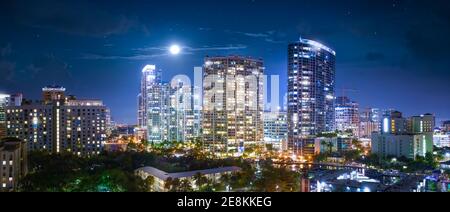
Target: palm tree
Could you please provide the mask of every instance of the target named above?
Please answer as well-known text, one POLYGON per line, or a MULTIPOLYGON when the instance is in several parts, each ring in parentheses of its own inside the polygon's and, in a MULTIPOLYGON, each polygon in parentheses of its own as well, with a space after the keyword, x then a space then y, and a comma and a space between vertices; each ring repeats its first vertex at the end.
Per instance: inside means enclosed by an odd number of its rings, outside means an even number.
POLYGON ((155 182, 155 178, 153 176, 149 176, 145 181, 146 184, 148 188, 148 191, 151 192, 153 191, 153 186, 155 182))
POLYGON ((181 181, 177 178, 178 179, 174 179, 172 182, 172 186, 170 190, 172 192, 176 192, 180 191, 181 185, 181 181))
POLYGON ((173 183, 173 179, 170 177, 166 179, 165 182, 164 186, 165 190, 170 191, 172 188, 173 183))
POLYGON ((188 179, 183 179, 180 184, 180 191, 184 192, 188 192, 192 191, 192 184, 190 180, 188 179))
POLYGON ((202 174, 200 173, 196 173, 194 177, 195 183, 197 186, 197 187, 201 188, 202 187, 208 183, 208 179, 202 174))

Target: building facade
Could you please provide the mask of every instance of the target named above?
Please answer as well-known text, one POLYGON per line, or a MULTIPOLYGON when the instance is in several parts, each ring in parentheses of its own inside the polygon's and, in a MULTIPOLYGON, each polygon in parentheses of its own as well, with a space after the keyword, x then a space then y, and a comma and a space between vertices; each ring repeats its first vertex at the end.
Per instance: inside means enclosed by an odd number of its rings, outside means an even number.
POLYGON ((154 177, 153 184, 154 185, 150 185, 151 191, 156 192, 167 192, 171 190, 166 184, 170 181, 177 180, 179 182, 187 180, 191 185, 194 190, 198 190, 198 185, 196 185, 195 178, 198 175, 203 176, 207 179, 214 183, 220 182, 223 175, 229 175, 234 174, 241 171, 241 168, 237 167, 224 167, 212 169, 201 170, 184 172, 172 173, 168 173, 153 167, 142 167, 135 171, 136 175, 140 177, 144 180, 150 177, 154 177))
POLYGON ((27 147, 26 142, 19 139, 13 138, 4 138, 0 140, 0 192, 6 192, 15 191, 20 180, 23 177, 27 174, 28 170, 27 151, 27 147))
POLYGON ((405 157, 411 159, 415 159, 419 156, 425 157, 427 153, 432 152, 432 148, 430 148, 424 135, 416 134, 404 134, 400 135, 390 134, 382 134, 374 133, 372 137, 372 142, 371 146, 372 150, 372 153, 376 154, 384 158, 389 156, 400 157, 405 157))
POLYGON ((157 70, 155 65, 148 65, 142 70, 141 91, 138 97, 138 121, 139 125, 137 130, 140 134, 147 133, 146 139, 151 143, 160 143, 164 141, 174 141, 183 142, 192 140, 200 136, 200 124, 201 108, 196 107, 193 101, 200 101, 194 97, 194 93, 198 91, 196 87, 192 87, 189 82, 174 79, 171 83, 163 83, 161 79, 161 70, 157 70))
POLYGON ((438 131, 434 133, 433 138, 433 142, 436 147, 443 148, 450 147, 450 132, 446 132, 442 131, 443 132, 438 131))
POLYGON ((371 138, 372 133, 381 131, 380 130, 380 118, 381 120, 379 109, 369 108, 367 108, 362 111, 360 115, 360 124, 359 137, 362 138, 371 138))
POLYGON ((434 116, 430 114, 427 114, 419 116, 415 116, 408 118, 404 118, 401 112, 395 111, 390 111, 383 116, 381 130, 379 133, 373 133, 371 143, 372 153, 377 154, 382 157, 394 156, 395 157, 405 157, 411 159, 416 159, 418 156, 425 157, 427 153, 433 153, 433 138, 434 120, 434 116))
POLYGON ((340 131, 341 132, 352 132, 353 136, 358 137, 359 137, 360 125, 360 123, 359 104, 353 101, 352 101, 347 97, 339 97, 336 99, 335 112, 335 124, 336 130, 340 131))
POLYGON ((217 154, 232 156, 242 154, 247 146, 258 145, 263 145, 263 96, 264 68, 262 60, 245 57, 235 56, 230 56, 226 57, 209 57, 205 58, 203 77, 203 109, 202 118, 203 140, 206 148, 210 151, 217 154))
POLYGON ((140 90, 140 94, 138 96, 138 126, 143 129, 146 129, 147 135, 147 141, 154 143, 161 143, 164 139, 164 133, 162 130, 164 126, 164 119, 161 115, 163 112, 163 88, 161 76, 161 70, 156 69, 156 65, 148 65, 143 68, 142 73, 140 90))
POLYGON ((288 127, 288 146, 291 151, 301 155, 305 155, 314 153, 314 136, 320 133, 334 130, 334 116, 335 109, 334 105, 335 97, 335 64, 336 52, 330 48, 322 44, 312 40, 300 39, 299 41, 289 44, 288 51, 288 127))
POLYGON ((443 124, 443 130, 446 132, 450 132, 450 121, 444 121, 443 124))
POLYGON ((6 112, 5 108, 9 105, 9 102, 10 96, 5 94, 0 94, 0 139, 6 136, 6 112))
POLYGON ((264 115, 264 141, 266 145, 271 145, 274 151, 284 151, 283 144, 287 142, 288 129, 287 124, 287 116, 286 112, 280 112, 274 111, 276 112, 265 112, 264 115))
POLYGON ((47 87, 43 89, 43 95, 44 99, 38 103, 25 103, 20 106, 10 106, 6 107, 7 137, 14 137, 27 142, 27 149, 30 151, 47 151, 51 153, 58 153, 69 152, 81 156, 87 156, 96 155, 103 151, 103 147, 106 139, 108 108, 99 100, 78 100, 73 97, 65 97, 63 88, 57 89, 54 87, 47 87), (54 89, 55 93, 51 93, 54 89))

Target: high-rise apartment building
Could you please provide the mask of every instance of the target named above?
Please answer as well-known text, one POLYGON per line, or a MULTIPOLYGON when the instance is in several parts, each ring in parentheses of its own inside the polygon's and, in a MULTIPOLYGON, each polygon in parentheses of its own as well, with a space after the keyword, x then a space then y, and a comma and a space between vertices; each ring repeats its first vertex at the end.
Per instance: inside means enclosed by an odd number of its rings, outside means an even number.
POLYGON ((314 154, 314 137, 320 133, 334 130, 334 120, 335 82, 335 64, 336 52, 330 48, 318 42, 301 38, 299 41, 289 44, 288 49, 288 106, 289 148, 292 152, 304 155, 310 155, 314 154))
POLYGON ((138 98, 138 126, 142 129, 146 129, 147 133, 147 141, 154 143, 161 143, 164 139, 164 132, 162 131, 164 127, 163 123, 164 121, 162 116, 163 110, 163 88, 161 76, 161 70, 156 69, 156 65, 148 65, 143 68, 142 73, 140 91, 138 98))
POLYGON ((104 143, 106 139, 108 109, 100 100, 78 99, 72 96, 68 97, 65 96, 65 88, 53 86, 43 88, 43 101, 32 103, 30 102, 24 103, 20 106, 10 106, 6 107, 7 137, 15 137, 27 142, 27 147, 29 151, 47 151, 53 153, 59 153, 68 152, 82 156, 89 156, 98 154, 103 151, 104 143))
POLYGON ((351 131, 354 137, 359 137, 360 122, 359 105, 359 104, 353 101, 352 101, 347 97, 339 97, 336 99, 335 114, 335 122, 336 130, 340 131, 341 132, 346 132, 351 131))
POLYGON ((9 95, 4 94, 0 94, 0 139, 6 136, 6 119, 5 108, 9 105, 10 97, 9 95))
POLYGON ((148 65, 142 70, 141 91, 138 97, 139 106, 138 109, 138 127, 137 131, 141 132, 145 130, 147 134, 146 139, 152 143, 160 143, 164 141, 178 141, 182 142, 191 140, 200 136, 200 109, 194 106, 193 102, 199 99, 194 99, 194 90, 199 89, 178 81, 169 83, 162 83, 162 77, 161 70, 156 69, 155 65, 148 65))
POLYGON ((27 174, 28 170, 27 163, 28 165, 27 156, 27 147, 26 142, 19 139, 13 138, 4 138, 0 140, 0 192, 5 192, 14 191, 17 187, 19 180, 27 174))
POLYGON ((169 136, 168 140, 173 141, 192 141, 200 136, 200 116, 201 111, 194 106, 195 97, 194 93, 195 87, 188 85, 184 85, 180 82, 172 82, 169 91, 170 91, 168 100, 166 118, 168 125, 168 136, 169 136))
POLYGON ((202 119, 203 141, 209 150, 219 155, 227 155, 234 156, 243 153, 248 146, 263 145, 263 108, 264 68, 262 60, 238 56, 229 56, 227 57, 206 57, 204 66, 203 77, 203 110, 202 119))

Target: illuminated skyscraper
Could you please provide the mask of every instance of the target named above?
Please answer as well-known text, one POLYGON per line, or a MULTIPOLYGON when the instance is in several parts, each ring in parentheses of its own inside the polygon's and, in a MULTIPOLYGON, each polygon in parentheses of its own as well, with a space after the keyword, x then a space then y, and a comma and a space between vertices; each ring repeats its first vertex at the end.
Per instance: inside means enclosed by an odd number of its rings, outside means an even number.
POLYGON ((8 106, 10 98, 10 96, 5 94, 0 94, 0 139, 6 136, 6 117, 5 110, 6 106, 8 106))
POLYGON ((245 57, 235 56, 227 57, 209 57, 205 58, 203 78, 203 90, 204 88, 202 121, 203 137, 204 143, 209 150, 217 154, 234 156, 242 154, 246 147, 262 145, 263 141, 263 80, 264 69, 262 60, 245 57))
POLYGON ((332 131, 334 127, 335 75, 335 62, 336 52, 330 48, 322 44, 312 40, 300 39, 299 41, 289 44, 288 51, 288 129, 288 146, 290 151, 304 155, 310 155, 314 154, 314 136, 323 132, 332 131))
POLYGON ((353 101, 352 101, 347 97, 339 97, 336 99, 335 116, 335 124, 336 130, 343 132, 351 131, 352 132, 354 136, 359 137, 360 119, 359 108, 359 104, 353 101))
POLYGON ((162 113, 163 111, 162 105, 163 106, 162 90, 163 88, 161 80, 161 71, 156 69, 156 65, 148 65, 143 68, 142 72, 140 93, 138 96, 138 124, 141 129, 146 129, 147 133, 147 138, 149 142, 154 142, 158 143, 164 140, 164 136, 163 127, 164 129, 162 113))
POLYGON ((146 128, 148 141, 154 143, 159 143, 165 141, 177 141, 182 142, 194 139, 200 135, 200 112, 198 108, 194 108, 193 90, 191 85, 185 84, 180 82, 162 83, 161 70, 157 70, 155 65, 148 65, 142 70, 141 91, 138 97, 139 108, 138 112, 139 132, 146 128))

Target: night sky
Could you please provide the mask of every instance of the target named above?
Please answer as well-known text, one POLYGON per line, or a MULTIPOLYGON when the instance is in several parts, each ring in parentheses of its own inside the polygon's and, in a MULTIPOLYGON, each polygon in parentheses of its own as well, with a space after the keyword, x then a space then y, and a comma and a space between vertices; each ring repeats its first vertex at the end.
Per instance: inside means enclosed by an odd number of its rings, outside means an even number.
POLYGON ((264 58, 267 74, 281 74, 281 84, 285 85, 287 69, 287 43, 298 40, 300 36, 324 43, 337 51, 337 95, 342 94, 342 88, 350 89, 345 93, 360 103, 362 107, 393 108, 402 111, 407 115, 415 115, 430 112, 436 114, 438 120, 450 119, 450 1, 442 0, 417 1, 395 0, 272 0, 201 0, 179 1, 170 0, 160 1, 113 1, 9 0, 2 0, 0 6, 0 93, 23 93, 26 98, 39 99, 41 88, 46 85, 57 84, 66 87, 69 93, 82 98, 100 98, 111 108, 113 117, 117 122, 134 124, 136 120, 137 97, 141 71, 145 64, 155 64, 163 70, 163 77, 167 82, 176 74, 192 74, 194 66, 201 66, 205 55, 224 55, 235 54, 264 58), (167 47, 174 43, 184 46, 183 54, 175 57, 167 54, 167 47))

